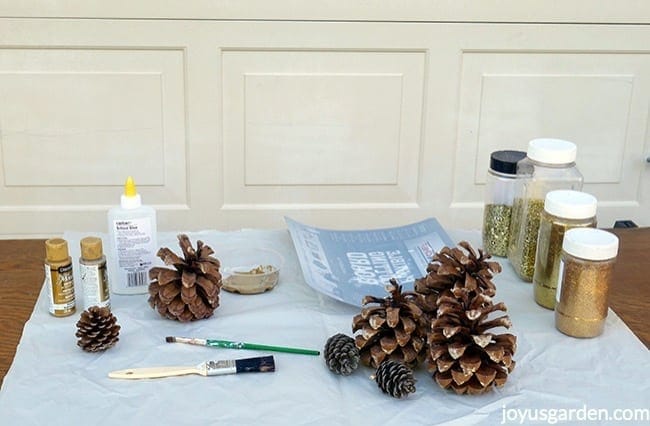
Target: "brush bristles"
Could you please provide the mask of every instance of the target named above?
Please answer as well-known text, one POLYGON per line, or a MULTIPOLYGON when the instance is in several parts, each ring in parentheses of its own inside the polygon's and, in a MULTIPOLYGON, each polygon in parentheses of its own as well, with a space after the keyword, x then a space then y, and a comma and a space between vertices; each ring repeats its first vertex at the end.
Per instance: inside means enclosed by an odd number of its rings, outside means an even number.
POLYGON ((176 338, 172 336, 167 336, 165 339, 167 343, 174 343, 176 340, 176 338))

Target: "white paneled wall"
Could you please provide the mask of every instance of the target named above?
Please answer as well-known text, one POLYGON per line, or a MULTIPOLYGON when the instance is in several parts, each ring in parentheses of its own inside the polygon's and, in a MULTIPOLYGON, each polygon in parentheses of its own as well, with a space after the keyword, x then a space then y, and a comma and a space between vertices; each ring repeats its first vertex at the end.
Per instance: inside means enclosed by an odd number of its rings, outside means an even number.
MULTIPOLYGON (((177 19, 122 20, 118 13, 86 20, 67 9, 70 19, 58 19, 0 3, 0 66, 0 237, 48 236, 68 230, 105 231, 106 210, 118 201, 124 179, 133 174, 144 200, 158 209, 161 230, 234 229, 245 227, 284 227, 284 214, 314 224, 339 228, 396 225, 434 215, 448 228, 479 228, 486 168, 491 150, 524 148, 532 137, 561 137, 578 143, 578 165, 585 177, 585 190, 599 198, 599 222, 605 227, 622 218, 650 226, 650 127, 650 26, 642 20, 620 25, 568 23, 484 23, 469 14, 466 22, 371 22, 332 20, 316 22, 261 20, 186 20, 181 12, 177 19)), ((123 17, 133 17, 142 11, 126 8, 123 17)))
POLYGON ((417 202, 418 162, 421 139, 423 90, 426 58, 424 52, 384 50, 352 50, 354 41, 346 40, 330 49, 308 51, 274 50, 258 50, 224 51, 222 56, 223 82, 224 156, 229 159, 224 165, 224 208, 244 210, 263 206, 265 210, 294 209, 309 210, 322 207, 348 208, 366 204, 378 208, 402 207, 405 203, 414 208, 417 202))

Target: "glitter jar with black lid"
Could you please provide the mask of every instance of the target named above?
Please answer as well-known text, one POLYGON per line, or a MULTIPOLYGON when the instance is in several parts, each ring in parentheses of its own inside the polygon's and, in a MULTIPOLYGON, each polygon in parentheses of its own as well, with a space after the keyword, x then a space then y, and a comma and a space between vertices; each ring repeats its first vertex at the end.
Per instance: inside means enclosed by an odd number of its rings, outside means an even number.
POLYGON ((582 189, 583 178, 575 163, 577 147, 574 143, 559 139, 542 139, 531 140, 528 146, 526 158, 518 162, 510 231, 510 239, 508 247, 508 258, 518 276, 524 281, 531 282, 534 276, 535 258, 541 214, 543 210, 546 194, 552 190, 565 189, 578 190, 582 189))
POLYGON ((609 288, 611 283, 619 245, 618 237, 609 232, 592 228, 574 228, 566 232, 563 242, 561 269, 555 311, 555 325, 559 331, 570 336, 583 338, 599 336, 604 330, 604 326, 608 311, 609 288))
POLYGON ((563 240, 565 234, 569 229, 581 227, 596 227, 597 223, 596 215, 597 207, 597 199, 593 196, 584 192, 568 190, 555 190, 548 193, 545 198, 544 209, 541 215, 537 245, 535 267, 533 281, 535 301, 540 305, 549 309, 554 309, 556 300, 556 290, 558 283, 563 240))
POLYGON ((518 162, 527 156, 524 151, 504 150, 492 152, 490 158, 490 166, 486 177, 485 198, 482 231, 482 241, 483 249, 491 255, 503 257, 507 256, 510 224, 515 188, 515 182, 518 162))

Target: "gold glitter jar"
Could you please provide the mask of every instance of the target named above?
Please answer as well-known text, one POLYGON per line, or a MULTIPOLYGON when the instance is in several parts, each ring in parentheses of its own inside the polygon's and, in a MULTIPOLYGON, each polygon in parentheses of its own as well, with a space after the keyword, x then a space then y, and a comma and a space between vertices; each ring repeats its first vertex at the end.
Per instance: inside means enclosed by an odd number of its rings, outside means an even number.
POLYGON ((595 197, 583 192, 568 190, 556 190, 548 193, 545 199, 544 210, 541 215, 537 245, 535 267, 533 281, 535 301, 540 305, 549 309, 554 309, 556 300, 556 289, 558 284, 560 260, 564 235, 567 230, 579 227, 595 227, 597 223, 596 219, 597 201, 595 197))
POLYGON ((508 258, 518 276, 523 280, 529 282, 533 280, 535 264, 536 250, 541 214, 544 208, 545 196, 549 191, 562 189, 581 190, 583 179, 575 164, 577 148, 573 142, 557 139, 534 139, 529 142, 526 158, 518 162, 515 194, 513 205, 510 229, 510 241, 508 247, 508 258))
POLYGON ((594 337, 602 334, 608 310, 608 295, 615 262, 618 251, 618 238, 613 234, 602 230, 591 228, 575 228, 567 231, 563 241, 562 260, 560 276, 561 280, 557 290, 557 301, 555 311, 555 324, 557 329, 563 333, 575 337, 594 337))
POLYGON ((490 157, 490 166, 486 177, 485 198, 482 232, 482 243, 484 251, 495 256, 506 257, 507 253, 511 215, 514 196, 517 162, 525 158, 526 153, 522 151, 503 150, 493 152, 490 157))

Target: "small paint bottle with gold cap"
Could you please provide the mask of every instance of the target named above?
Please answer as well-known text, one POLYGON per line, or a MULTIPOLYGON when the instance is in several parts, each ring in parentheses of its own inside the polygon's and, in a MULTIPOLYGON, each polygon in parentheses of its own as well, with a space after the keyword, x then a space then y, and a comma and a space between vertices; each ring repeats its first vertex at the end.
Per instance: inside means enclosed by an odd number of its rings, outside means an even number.
POLYGON ((63 239, 59 238, 47 239, 45 245, 46 254, 45 265, 45 280, 49 296, 49 313, 57 317, 63 317, 71 315, 76 312, 75 294, 73 272, 72 260, 69 254, 67 242, 63 239))
POLYGON ((110 296, 109 283, 106 264, 106 258, 103 253, 102 241, 99 237, 84 237, 80 242, 81 256, 79 263, 80 276, 84 297, 84 306, 86 309, 92 306, 106 307, 110 307, 110 296))

